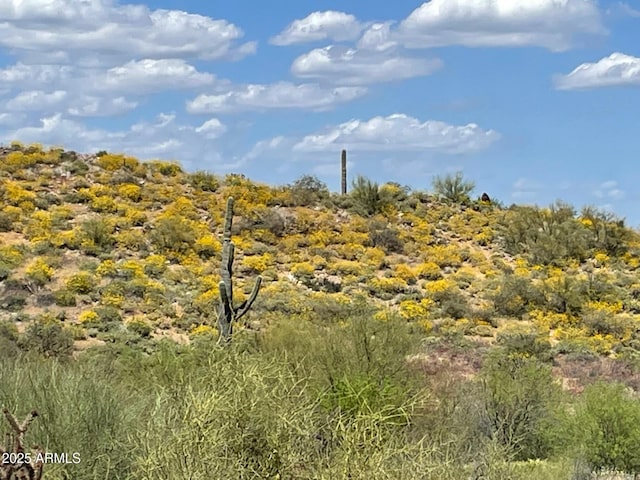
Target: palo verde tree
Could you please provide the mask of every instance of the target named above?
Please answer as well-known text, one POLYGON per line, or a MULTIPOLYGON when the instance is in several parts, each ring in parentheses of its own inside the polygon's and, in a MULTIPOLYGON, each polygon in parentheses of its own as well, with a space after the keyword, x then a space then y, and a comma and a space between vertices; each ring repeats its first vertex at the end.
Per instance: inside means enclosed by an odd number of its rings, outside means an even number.
POLYGON ((223 235, 223 247, 222 252, 221 275, 222 281, 219 282, 220 299, 221 303, 218 313, 217 325, 220 333, 219 342, 230 342, 233 328, 233 322, 237 321, 249 311, 258 294, 262 281, 262 277, 258 276, 255 283, 249 298, 237 306, 234 306, 233 297, 233 285, 232 270, 234 259, 235 246, 231 240, 231 232, 233 216, 233 208, 234 200, 231 196, 227 202, 223 235))
POLYGON ((452 203, 461 203, 468 202, 470 193, 475 189, 475 182, 464 180, 462 172, 458 172, 453 176, 449 174, 443 178, 438 176, 433 179, 433 187, 436 194, 440 197, 452 203))

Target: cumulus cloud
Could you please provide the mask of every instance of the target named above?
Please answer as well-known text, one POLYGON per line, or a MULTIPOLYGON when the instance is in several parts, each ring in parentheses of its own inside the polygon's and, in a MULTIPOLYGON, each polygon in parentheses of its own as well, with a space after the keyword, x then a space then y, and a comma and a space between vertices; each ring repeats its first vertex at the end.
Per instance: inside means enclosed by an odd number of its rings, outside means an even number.
POLYGON ((85 96, 74 97, 67 111, 71 116, 80 117, 105 117, 119 115, 126 113, 134 109, 138 106, 137 102, 128 100, 124 97, 106 98, 85 95, 85 96))
POLYGON ((83 61, 89 64, 117 64, 128 58, 196 58, 210 60, 229 57, 240 57, 255 52, 255 42, 237 44, 244 34, 241 29, 229 22, 178 10, 157 9, 152 11, 144 5, 124 4, 111 0, 4 0, 0 5, 0 47, 10 49, 12 53, 43 60, 48 59, 57 63, 83 61))
POLYGON ((354 16, 343 12, 333 11, 316 11, 302 19, 295 20, 279 34, 270 39, 270 43, 281 46, 311 42, 328 39, 335 41, 342 41, 355 40, 360 34, 364 27, 354 16))
POLYGON ((15 97, 7 102, 6 107, 8 110, 21 111, 35 111, 52 108, 58 108, 67 96, 67 92, 62 90, 58 90, 51 92, 39 91, 25 91, 20 93, 15 97))
POLYGON ((55 83, 59 84, 62 82, 70 80, 75 70, 73 67, 69 66, 46 64, 42 65, 29 65, 19 62, 14 65, 9 66, 0 70, 0 83, 8 88, 17 87, 24 89, 45 87, 55 83))
POLYGON ((323 48, 315 49, 295 59, 291 68, 293 74, 302 78, 321 80, 344 85, 363 85, 404 79, 431 74, 442 67, 442 62, 438 59, 427 60, 397 55, 396 52, 380 51, 376 48, 368 49, 349 48, 335 45, 323 48))
POLYGON ((484 130, 474 123, 458 126, 438 121, 430 120, 424 122, 404 114, 393 114, 386 117, 378 116, 366 121, 352 120, 318 133, 306 136, 293 147, 294 151, 310 152, 317 151, 335 151, 341 148, 357 151, 420 151, 425 150, 448 154, 457 154, 468 153, 487 148, 501 137, 495 130, 484 130))
POLYGON ((557 75, 554 80, 557 89, 563 90, 596 88, 601 87, 633 85, 640 86, 640 58, 616 52, 594 63, 584 63, 580 65, 567 75, 557 75))
POLYGON ((538 46, 554 51, 568 50, 574 43, 575 37, 581 35, 601 35, 607 32, 602 23, 596 0, 541 0, 524 2, 520 0, 432 0, 422 4, 401 22, 395 34, 395 38, 407 47, 424 48, 452 45, 462 45, 472 47, 495 46, 538 46))
POLYGON ((366 30, 358 41, 357 46, 359 49, 379 51, 385 51, 397 46, 397 42, 392 39, 391 28, 394 22, 386 22, 384 23, 374 23, 366 30))
POLYGON ((201 125, 195 129, 195 132, 202 134, 207 138, 214 139, 219 137, 226 132, 227 129, 225 125, 216 118, 211 119, 206 121, 201 125))
POLYGON ((105 75, 95 79, 97 89, 106 89, 122 92, 149 93, 169 90, 188 89, 211 85, 215 79, 214 74, 198 72, 195 67, 180 59, 145 59, 137 61, 130 61, 125 64, 109 69, 105 75))
POLYGON ((364 95, 368 91, 362 87, 347 87, 325 88, 315 84, 295 84, 288 82, 280 82, 273 84, 253 84, 236 87, 226 93, 213 95, 200 95, 187 103, 187 111, 194 114, 208 113, 233 112, 258 109, 307 108, 316 109, 328 109, 338 104, 348 102, 364 95))

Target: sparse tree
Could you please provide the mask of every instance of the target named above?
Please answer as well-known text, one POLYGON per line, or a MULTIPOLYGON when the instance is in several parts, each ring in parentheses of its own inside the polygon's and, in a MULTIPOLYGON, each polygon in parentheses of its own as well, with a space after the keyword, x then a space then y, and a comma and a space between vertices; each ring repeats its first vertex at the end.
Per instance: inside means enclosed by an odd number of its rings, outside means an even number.
POLYGON ((463 203, 469 201, 469 195, 475 188, 475 183, 464 179, 462 172, 457 172, 454 177, 450 174, 448 174, 444 177, 436 176, 433 180, 432 184, 435 192, 438 196, 448 201, 455 203, 463 203))

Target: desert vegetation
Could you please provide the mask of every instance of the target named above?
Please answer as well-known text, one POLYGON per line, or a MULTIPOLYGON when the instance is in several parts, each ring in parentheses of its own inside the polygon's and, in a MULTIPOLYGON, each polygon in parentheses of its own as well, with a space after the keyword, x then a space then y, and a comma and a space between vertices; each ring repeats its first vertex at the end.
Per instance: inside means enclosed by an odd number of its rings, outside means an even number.
POLYGON ((560 201, 545 208, 472 199, 475 185, 458 174, 432 180, 433 191, 415 191, 394 183, 379 184, 357 175, 348 194, 334 194, 317 178, 306 175, 286 187, 258 184, 239 174, 188 173, 175 162, 142 162, 126 155, 104 152, 88 155, 14 142, 0 159, 0 404, 19 419, 35 409, 40 413, 24 435, 25 448, 39 446, 46 452, 79 453, 81 462, 43 464, 43 479, 337 479, 581 479, 640 474, 640 278, 640 234, 615 216, 587 206, 579 210, 560 201))

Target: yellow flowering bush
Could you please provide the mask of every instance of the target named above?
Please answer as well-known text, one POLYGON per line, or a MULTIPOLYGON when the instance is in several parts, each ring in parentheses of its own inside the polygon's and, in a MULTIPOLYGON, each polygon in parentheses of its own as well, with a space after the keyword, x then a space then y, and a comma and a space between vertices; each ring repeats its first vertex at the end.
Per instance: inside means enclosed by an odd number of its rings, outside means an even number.
POLYGON ((406 289, 408 285, 406 281, 400 278, 382 278, 376 277, 371 279, 369 283, 369 288, 372 294, 376 295, 381 293, 388 294, 394 294, 403 293, 406 289))
POLYGON ((15 246, 5 246, 0 248, 0 260, 12 266, 18 266, 22 262, 24 258, 24 254, 15 246))
POLYGON ((168 263, 168 259, 164 255, 156 254, 152 254, 145 258, 143 264, 143 269, 145 274, 152 277, 162 275, 167 269, 168 263))
POLYGON ((435 245, 425 249, 423 257, 425 261, 434 262, 442 268, 447 266, 454 267, 459 267, 462 263, 462 259, 461 254, 457 246, 453 245, 435 245))
POLYGON ((99 315, 93 310, 85 310, 80 313, 78 317, 79 322, 83 324, 89 324, 97 322, 99 319, 99 315))
POLYGON ((115 276, 117 273, 117 268, 116 264, 113 260, 109 259, 104 259, 96 268, 96 274, 100 276, 110 277, 111 276, 115 276))
POLYGON ((417 275, 413 268, 406 264, 402 263, 400 264, 396 264, 392 269, 392 275, 405 281, 410 285, 415 284, 417 280, 417 275))
POLYGON ((398 306, 399 313, 402 318, 411 321, 423 320, 428 318, 432 307, 434 306, 434 302, 431 299, 425 298, 419 301, 413 300, 403 300, 398 306))
POLYGON ((147 239, 146 235, 142 232, 138 230, 125 230, 127 231, 122 231, 114 235, 115 241, 118 246, 126 249, 135 251, 139 251, 147 245, 147 239))
POLYGON ((101 213, 115 213, 118 209, 118 205, 112 197, 106 196, 94 197, 90 202, 90 209, 96 212, 101 213))
POLYGON ((611 315, 614 315, 622 312, 623 308, 623 302, 619 300, 620 301, 614 302, 592 301, 587 302, 583 308, 584 311, 601 312, 611 315))
POLYGON ((363 265, 357 261, 344 260, 340 260, 329 265, 329 272, 333 274, 344 275, 350 274, 353 275, 362 275, 364 271, 363 265))
MULTIPOLYGON (((206 290, 198 295, 195 299, 195 305, 201 307, 209 307, 212 305, 216 305, 220 300, 220 293, 218 285, 215 285, 206 290)), ((235 289, 234 292, 235 295, 235 289)))
POLYGON ((566 313, 549 312, 538 309, 535 309, 529 312, 529 316, 536 326, 545 330, 552 330, 561 327, 565 327, 577 324, 577 319, 566 313))
POLYGON ((137 159, 119 154, 106 154, 99 157, 96 162, 97 165, 105 170, 109 171, 113 171, 117 170, 121 168, 126 168, 132 170, 136 168, 139 163, 137 159))
POLYGON ((602 252, 597 252, 594 256, 595 265, 598 267, 602 267, 607 265, 609 261, 609 257, 606 253, 602 252))
POLYGON ((137 260, 127 260, 118 265, 118 272, 126 278, 141 278, 145 276, 144 269, 144 264, 137 260))
POLYGON ((35 193, 27 190, 19 183, 14 181, 4 181, 4 200, 9 204, 15 206, 19 206, 26 202, 34 202, 37 197, 35 193))
POLYGON ((297 279, 313 277, 315 270, 315 266, 308 262, 302 262, 300 263, 296 263, 291 266, 291 272, 297 279))
POLYGON ((114 307, 119 309, 123 306, 125 299, 124 295, 119 293, 113 292, 104 292, 100 298, 100 304, 106 306, 114 307))
POLYGON ((83 294, 87 294, 91 292, 96 287, 97 283, 96 279, 91 273, 87 272, 78 272, 70 277, 65 283, 66 289, 74 293, 83 294))
POLYGON ((23 212, 22 209, 16 206, 10 205, 6 205, 2 210, 2 212, 8 216, 12 222, 16 222, 20 220, 22 216, 23 212))
POLYGON ((44 258, 38 257, 27 266, 25 273, 26 278, 28 279, 38 286, 42 286, 51 280, 55 272, 54 270, 44 258))
POLYGON ((494 238, 494 234, 493 230, 489 227, 484 227, 479 233, 473 236, 473 241, 477 244, 481 246, 487 246, 491 244, 494 238))
POLYGON ((126 184, 121 184, 118 188, 118 195, 122 198, 130 200, 136 202, 140 201, 142 198, 142 190, 140 186, 134 184, 128 183, 124 183, 126 184))
POLYGON ((441 278, 442 274, 440 266, 434 262, 427 261, 420 264, 414 269, 419 279, 433 280, 437 280, 441 278))
POLYGON ((274 265, 274 258, 270 253, 266 253, 261 255, 245 256, 242 261, 241 264, 243 268, 250 272, 259 273, 263 272, 274 265))
POLYGON ((44 211, 36 211, 31 216, 26 228, 25 234, 29 240, 35 243, 40 241, 44 241, 50 239, 52 235, 52 222, 51 213, 44 211))
POLYGON ((317 247, 325 247, 329 244, 333 243, 333 236, 331 232, 325 231, 312 232, 309 236, 309 240, 311 245, 317 247))
POLYGON ((193 328, 188 334, 192 337, 208 337, 217 338, 219 333, 217 329, 209 325, 203 325, 199 325, 193 328))
POLYGON ((364 246, 360 244, 350 243, 344 243, 336 246, 335 250, 338 255, 343 258, 347 260, 356 260, 362 257, 366 250, 364 246))
POLYGON ((234 243, 236 252, 239 251, 244 251, 250 249, 253 244, 253 240, 242 236, 233 235, 232 238, 232 242, 234 243))
POLYGON ((378 247, 367 247, 364 252, 360 260, 362 262, 372 266, 376 269, 380 268, 383 264, 386 258, 386 254, 385 251, 378 247))
POLYGON ((442 279, 426 282, 424 286, 426 291, 431 297, 435 299, 440 298, 444 295, 453 291, 457 290, 457 284, 453 281, 449 279, 442 279))
POLYGON ((220 240, 215 236, 211 234, 207 234, 197 239, 194 245, 194 250, 200 255, 205 258, 210 258, 214 256, 219 254, 222 250, 222 246, 220 240))

